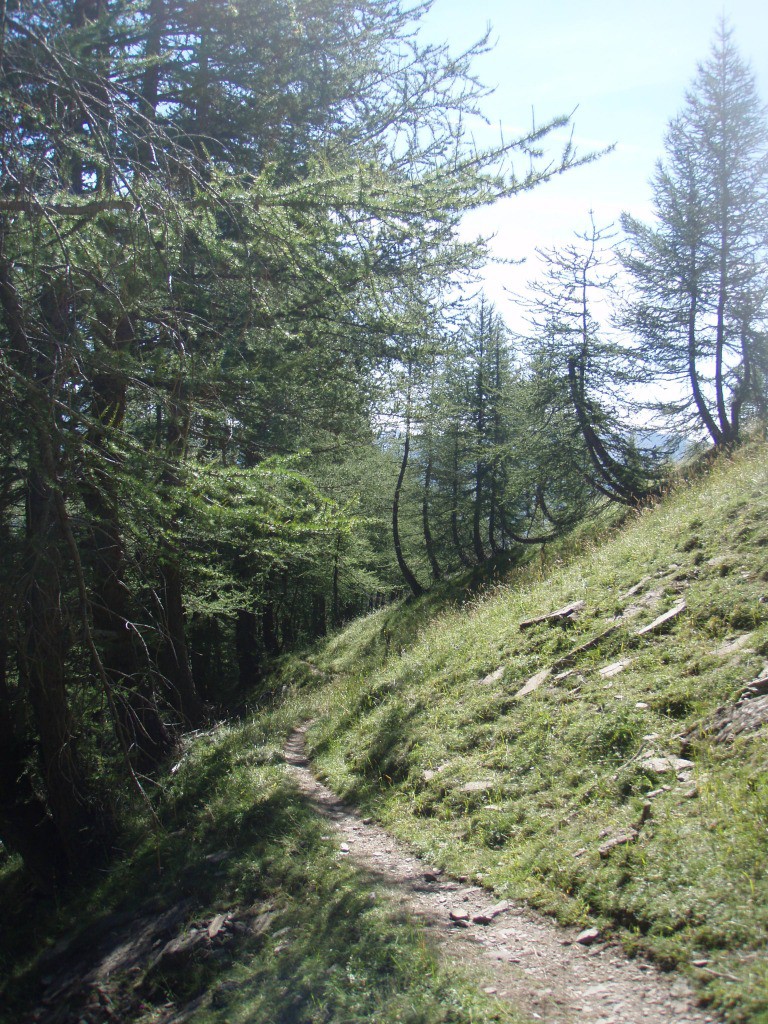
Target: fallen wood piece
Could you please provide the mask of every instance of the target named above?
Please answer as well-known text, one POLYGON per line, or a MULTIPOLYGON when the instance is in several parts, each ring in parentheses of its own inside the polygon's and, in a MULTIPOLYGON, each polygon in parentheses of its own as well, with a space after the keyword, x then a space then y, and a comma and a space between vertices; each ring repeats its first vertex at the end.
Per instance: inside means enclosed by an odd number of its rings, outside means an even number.
POLYGON ((542 623, 559 622, 566 620, 573 621, 585 607, 585 601, 581 600, 572 603, 547 614, 523 621, 519 624, 519 628, 523 630, 542 623))
POLYGON ((515 695, 516 699, 522 697, 536 690, 551 674, 551 669, 547 668, 540 671, 528 679, 524 685, 515 695))
POLYGON ((607 857, 611 850, 621 845, 626 845, 636 840, 638 836, 638 832, 634 829, 630 829, 625 832, 619 834, 608 840, 598 848, 598 852, 601 858, 607 857))
POLYGON ((642 590, 647 583, 651 580, 651 576, 645 576, 640 581, 623 593, 618 596, 618 600, 622 601, 634 596, 642 590))
POLYGON ((768 723, 768 694, 748 699, 743 698, 736 704, 719 708, 711 717, 698 725, 691 728, 681 737, 686 748, 697 733, 699 737, 710 737, 715 743, 730 744, 739 736, 754 733, 768 723))
POLYGON ((613 624, 595 636, 584 642, 553 662, 552 669, 554 670, 566 667, 581 654, 586 652, 592 649, 605 639, 618 630, 619 624, 613 624))
POLYGON ((754 698, 768 693, 768 665, 766 665, 758 676, 744 687, 740 695, 739 700, 741 701, 754 698))
POLYGON ((745 650, 754 637, 754 632, 748 632, 727 641, 721 646, 713 651, 713 655, 720 657, 724 657, 737 652, 745 650))
POLYGON ((724 972, 720 972, 706 966, 698 968, 698 969, 707 973, 713 976, 734 982, 739 982, 743 980, 731 974, 724 972))
POLYGON ((511 905, 508 901, 502 901, 489 908, 486 912, 492 919, 509 910, 511 905))
POLYGON ((766 665, 758 676, 741 690, 736 701, 719 707, 708 717, 690 726, 679 735, 684 753, 689 748, 694 740, 706 737, 717 743, 731 744, 737 736, 757 731, 768 722, 768 665, 766 665))
POLYGON ((687 606, 684 598, 666 612, 659 616, 652 622, 635 633, 638 637, 659 631, 665 626, 676 618, 685 611, 687 606))

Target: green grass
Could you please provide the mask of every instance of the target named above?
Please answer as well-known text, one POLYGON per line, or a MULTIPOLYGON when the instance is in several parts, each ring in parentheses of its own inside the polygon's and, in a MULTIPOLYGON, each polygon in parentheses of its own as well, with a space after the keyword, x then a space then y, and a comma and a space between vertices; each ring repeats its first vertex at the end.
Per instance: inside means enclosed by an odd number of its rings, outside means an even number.
POLYGON ((154 827, 139 810, 124 838, 126 856, 101 877, 90 878, 55 905, 24 900, 17 862, 9 860, 0 868, 0 895, 7 910, 0 936, 0 975, 6 979, 0 994, 0 1018, 16 1022, 43 989, 42 978, 53 969, 44 952, 60 939, 68 940, 73 954, 90 949, 112 929, 115 913, 159 914, 188 900, 180 935, 205 926, 217 913, 232 912, 240 919, 263 922, 264 926, 237 936, 214 953, 198 952, 180 969, 139 971, 114 978, 108 989, 120 1019, 151 1024, 168 1005, 196 1004, 188 1019, 195 1024, 310 1024, 370 1022, 420 1024, 514 1023, 520 1019, 459 971, 443 966, 414 924, 392 911, 376 887, 339 853, 339 844, 327 835, 329 827, 302 802, 278 752, 292 720, 279 710, 244 725, 223 726, 189 745, 176 771, 165 778, 154 827))
POLYGON ((304 714, 318 718, 308 740, 318 767, 338 793, 358 803, 432 860, 456 873, 470 873, 501 895, 521 896, 568 922, 596 920, 633 950, 689 972, 700 983, 702 995, 736 1020, 768 1020, 768 750, 765 731, 726 747, 700 737, 685 755, 694 762, 690 781, 644 767, 640 754, 680 755, 680 732, 735 697, 768 659, 768 453, 763 443, 716 462, 706 476, 679 487, 660 504, 617 522, 591 524, 472 600, 447 607, 436 597, 362 618, 309 656, 323 678, 288 663, 282 674, 299 685, 304 714), (519 622, 574 600, 585 600, 586 609, 576 623, 519 629, 519 622), (637 840, 601 856, 597 850, 608 837, 637 823, 648 793, 663 787, 637 840), (637 638, 636 632, 684 596, 688 609, 662 633, 637 638), (571 673, 518 700, 513 695, 531 675, 550 664, 571 673), (656 599, 630 620, 617 622, 614 615, 653 591, 656 599), (746 648, 726 655, 717 652, 728 639, 748 631, 754 634, 746 648), (611 679, 598 670, 623 658, 631 663, 611 679), (489 788, 473 793, 461 788, 468 781, 484 781, 489 788), (647 575, 642 594, 622 596, 647 575), (484 685, 480 681, 501 666, 503 677, 484 685), (709 961, 706 972, 689 966, 693 959, 709 961))
POLYGON ((757 444, 715 464, 706 476, 681 484, 656 507, 629 514, 612 510, 480 589, 477 579, 455 579, 422 599, 381 610, 299 656, 285 659, 274 677, 275 693, 288 688, 280 706, 196 739, 156 791, 157 822, 137 806, 125 830, 123 859, 53 904, 30 902, 15 858, 0 861, 0 900, 6 914, 0 936, 0 1017, 19 1020, 51 967, 43 952, 64 936, 87 948, 120 912, 158 913, 189 899, 183 930, 204 926, 218 912, 232 911, 267 923, 175 972, 152 971, 116 979, 113 995, 123 1020, 153 1024, 165 1004, 194 1004, 192 1024, 509 1022, 511 1012, 481 993, 479 984, 440 962, 410 922, 399 918, 326 836, 329 830, 300 800, 279 755, 286 733, 298 720, 315 718, 308 740, 317 767, 335 788, 437 865, 475 878, 502 896, 523 897, 566 922, 597 922, 629 949, 690 973, 705 998, 735 1022, 768 1022, 768 748, 764 731, 725 747, 702 735, 683 751, 679 734, 736 696, 768 659, 768 449, 757 444), (577 599, 586 601, 583 615, 573 624, 519 628, 519 622, 577 599), (651 770, 641 755, 685 756, 694 762, 689 780, 651 770), (688 609, 661 633, 638 638, 637 630, 685 596, 688 609), (636 840, 601 856, 598 848, 615 834, 638 824, 647 799, 652 809, 636 840), (556 670, 537 690, 518 700, 514 694, 531 675, 550 665, 556 670), (751 631, 749 645, 723 655, 726 640, 751 631), (600 669, 623 658, 630 664, 610 679, 600 669), (615 619, 633 603, 641 605, 634 618, 615 619), (625 591, 647 577, 640 594, 628 598, 625 591))

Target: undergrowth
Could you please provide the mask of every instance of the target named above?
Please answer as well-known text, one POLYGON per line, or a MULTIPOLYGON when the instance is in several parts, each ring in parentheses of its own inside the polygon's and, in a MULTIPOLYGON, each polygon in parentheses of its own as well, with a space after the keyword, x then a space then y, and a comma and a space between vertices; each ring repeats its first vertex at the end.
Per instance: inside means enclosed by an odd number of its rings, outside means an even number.
MULTIPOLYGON (((518 1018, 458 971, 442 965, 415 925, 391 910, 373 885, 341 855, 338 842, 298 795, 279 752, 292 720, 278 709, 244 725, 225 725, 189 740, 182 756, 163 782, 154 823, 138 808, 124 835, 125 856, 100 877, 86 879, 55 904, 31 904, 21 881, 18 863, 9 860, 0 867, 0 895, 6 910, 0 938, 0 1018, 17 1023, 45 992, 99 960, 94 951, 124 928, 135 939, 146 922, 179 910, 175 933, 181 940, 206 929, 217 914, 230 914, 239 927, 217 948, 205 944, 178 963, 153 959, 170 935, 160 932, 150 956, 113 975, 107 985, 109 1018, 151 1024, 179 1011, 190 1024, 322 1024, 341 1021, 422 1024, 463 1024, 479 1020, 511 1024, 518 1018)), ((87 995, 76 988, 44 1006, 42 1020, 95 1020, 104 1007, 78 1004, 87 995)))

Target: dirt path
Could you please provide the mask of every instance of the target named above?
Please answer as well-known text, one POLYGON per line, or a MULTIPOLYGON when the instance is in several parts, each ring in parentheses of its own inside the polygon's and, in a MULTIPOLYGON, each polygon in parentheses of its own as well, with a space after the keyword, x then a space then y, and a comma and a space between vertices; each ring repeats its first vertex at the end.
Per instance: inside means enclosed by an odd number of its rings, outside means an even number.
POLYGON ((707 1024, 718 1019, 695 1008, 695 998, 689 984, 681 977, 664 975, 648 964, 626 958, 618 947, 598 941, 586 947, 576 942, 577 930, 563 928, 514 901, 495 902, 485 890, 438 876, 381 828, 362 818, 313 776, 304 749, 304 728, 293 731, 285 747, 286 760, 304 796, 316 811, 332 823, 340 854, 370 873, 396 904, 411 917, 419 920, 437 940, 445 955, 470 970, 484 990, 508 1001, 534 1019, 556 1024, 707 1024), (488 923, 472 920, 482 916, 488 923))

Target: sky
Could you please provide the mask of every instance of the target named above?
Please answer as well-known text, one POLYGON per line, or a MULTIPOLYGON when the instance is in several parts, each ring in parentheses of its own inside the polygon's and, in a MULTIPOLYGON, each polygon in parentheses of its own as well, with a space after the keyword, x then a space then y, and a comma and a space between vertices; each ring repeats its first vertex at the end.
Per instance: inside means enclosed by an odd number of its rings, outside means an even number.
POLYGON ((572 171, 532 191, 471 215, 464 224, 467 235, 494 235, 492 249, 497 258, 526 260, 524 266, 490 265, 483 274, 485 290, 514 329, 525 327, 509 292, 525 292, 526 282, 537 274, 535 249, 566 245, 588 227, 591 210, 598 226, 616 223, 623 210, 648 221, 652 214, 649 180, 662 153, 667 122, 681 109, 699 63, 707 58, 721 15, 731 25, 738 50, 753 69, 762 101, 768 101, 768 2, 761 0, 529 0, 525 4, 514 0, 436 0, 423 22, 423 37, 431 42, 447 42, 453 52, 463 51, 491 25, 495 49, 476 60, 475 68, 482 81, 496 91, 482 102, 490 126, 474 130, 479 144, 497 142, 500 128, 507 139, 523 134, 531 126, 532 110, 537 124, 573 111, 573 138, 582 153, 616 147, 596 163, 572 171))

